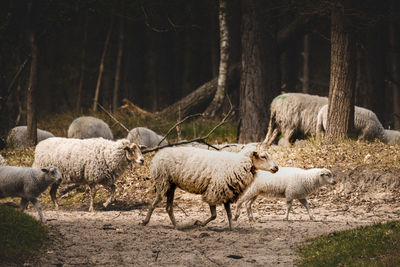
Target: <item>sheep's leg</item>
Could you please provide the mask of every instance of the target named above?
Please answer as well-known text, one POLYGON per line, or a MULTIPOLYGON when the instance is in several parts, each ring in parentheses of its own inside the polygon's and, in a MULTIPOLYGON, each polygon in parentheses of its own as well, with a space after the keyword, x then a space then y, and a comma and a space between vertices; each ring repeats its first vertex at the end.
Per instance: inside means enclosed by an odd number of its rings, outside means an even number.
POLYGON ((27 208, 28 204, 28 200, 24 198, 21 198, 20 207, 21 210, 23 211, 27 208))
POLYGON ((162 199, 162 197, 160 193, 158 191, 156 194, 156 198, 154 200, 152 204, 151 204, 145 219, 144 220, 141 224, 145 226, 146 225, 147 225, 155 208, 162 199))
POLYGON ((176 185, 174 184, 172 184, 169 189, 166 193, 167 198, 166 209, 167 212, 174 227, 175 229, 177 225, 176 222, 173 212, 173 206, 174 194, 176 187, 176 185))
POLYGON ((210 206, 211 216, 211 217, 207 219, 207 220, 203 222, 196 220, 194 224, 196 225, 203 226, 207 225, 210 221, 215 220, 217 216, 216 210, 216 206, 214 205, 208 205, 210 206))
POLYGON ((51 187, 50 191, 50 195, 53 202, 55 206, 55 209, 58 210, 59 208, 59 207, 56 196, 57 190, 60 184, 58 183, 54 183, 51 187))
POLYGON ((109 192, 109 196, 105 203, 103 203, 103 205, 105 208, 111 203, 115 201, 115 196, 116 186, 114 184, 110 184, 112 185, 107 186, 109 192))
POLYGON ((230 203, 228 202, 223 204, 225 205, 224 206, 227 214, 229 225, 230 230, 232 230, 232 215, 230 207, 230 203))
POLYGON ((43 215, 40 203, 38 202, 36 198, 34 198, 30 200, 34 205, 36 208, 40 218, 43 223, 47 222, 46 221, 46 220, 43 215))
POLYGON ((299 200, 307 210, 308 214, 310 218, 310 220, 315 220, 314 216, 313 215, 309 206, 309 201, 308 203, 307 199, 299 199, 299 200))
POLYGON ((89 193, 90 197, 89 212, 94 212, 94 206, 93 208, 94 203, 94 199, 97 191, 96 186, 94 184, 90 184, 92 185, 89 185, 90 192, 89 193))
POLYGON ((287 208, 285 218, 285 220, 288 220, 289 213, 292 206, 292 204, 293 200, 287 200, 287 208))
POLYGON ((244 201, 243 202, 241 198, 237 203, 236 206, 234 219, 233 217, 234 222, 235 221, 237 221, 237 220, 240 215, 240 210, 242 205, 244 201))
POLYGON ((255 196, 246 203, 246 205, 248 217, 250 221, 254 221, 254 219, 251 207, 255 200, 256 200, 257 196, 257 195, 255 196))

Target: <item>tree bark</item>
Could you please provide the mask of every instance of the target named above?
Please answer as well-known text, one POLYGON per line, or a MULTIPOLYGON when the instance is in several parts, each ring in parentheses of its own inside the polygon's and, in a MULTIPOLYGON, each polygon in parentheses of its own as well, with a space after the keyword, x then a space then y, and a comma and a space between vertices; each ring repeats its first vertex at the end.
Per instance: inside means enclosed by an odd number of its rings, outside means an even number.
POLYGON ((27 36, 31 53, 32 58, 31 59, 30 71, 27 90, 27 145, 32 146, 36 145, 37 141, 37 125, 36 102, 36 94, 37 76, 38 54, 38 49, 35 36, 34 24, 34 20, 33 18, 34 14, 33 9, 33 0, 28 1, 27 15, 27 19, 28 23, 27 28, 27 36))
POLYGON ((93 104, 93 111, 97 111, 97 107, 99 95, 100 87, 103 73, 104 69, 104 62, 108 47, 110 39, 112 29, 113 25, 113 14, 111 20, 110 24, 106 37, 100 62, 99 71, 97 82, 95 90, 95 94, 93 104))
POLYGON ((327 121, 327 125, 326 138, 333 139, 342 138, 348 136, 349 132, 353 127, 354 121, 354 97, 353 90, 355 82, 355 48, 349 28, 347 24, 347 19, 344 14, 344 1, 331 8, 331 69, 329 95, 329 103, 327 121))
POLYGON ((82 97, 82 92, 84 79, 86 66, 86 49, 87 41, 88 23, 88 19, 89 15, 87 10, 85 13, 84 33, 82 47, 81 62, 80 75, 78 87, 77 91, 76 110, 78 113, 81 109, 82 97))
POLYGON ((220 58, 218 80, 218 84, 216 92, 213 99, 208 107, 205 112, 205 115, 212 118, 219 112, 223 103, 227 86, 227 78, 229 55, 229 30, 227 22, 227 0, 219 0, 219 13, 220 51, 220 58))
POLYGON ((117 110, 118 106, 118 95, 120 84, 121 69, 123 53, 124 41, 124 18, 122 17, 121 16, 120 21, 119 37, 118 50, 115 78, 114 84, 113 97, 113 110, 114 114, 117 110))
POLYGON ((389 86, 392 91, 393 103, 393 128, 399 130, 400 128, 400 56, 399 54, 400 52, 398 44, 399 40, 398 35, 399 34, 398 27, 394 21, 389 24, 389 65, 390 63, 389 70, 389 86))
POLYGON ((309 89, 310 82, 309 73, 309 69, 310 63, 309 65, 310 45, 310 36, 311 35, 307 34, 303 37, 303 50, 302 54, 303 58, 303 75, 301 80, 302 82, 302 92, 304 93, 308 93, 310 88, 309 89))
POLYGON ((278 93, 279 88, 278 59, 278 54, 276 34, 272 21, 264 11, 269 9, 262 1, 252 0, 242 1, 242 34, 241 32, 242 55, 240 91, 238 143, 244 143, 262 141, 266 134, 268 119, 268 109, 266 106, 278 93))

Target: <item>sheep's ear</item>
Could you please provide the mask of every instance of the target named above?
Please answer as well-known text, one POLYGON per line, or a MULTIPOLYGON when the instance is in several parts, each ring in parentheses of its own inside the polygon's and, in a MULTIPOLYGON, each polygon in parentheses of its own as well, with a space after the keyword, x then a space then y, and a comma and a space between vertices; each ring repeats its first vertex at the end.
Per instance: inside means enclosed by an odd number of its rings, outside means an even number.
POLYGON ((42 168, 41 171, 45 173, 48 173, 50 171, 48 169, 44 168, 42 168))

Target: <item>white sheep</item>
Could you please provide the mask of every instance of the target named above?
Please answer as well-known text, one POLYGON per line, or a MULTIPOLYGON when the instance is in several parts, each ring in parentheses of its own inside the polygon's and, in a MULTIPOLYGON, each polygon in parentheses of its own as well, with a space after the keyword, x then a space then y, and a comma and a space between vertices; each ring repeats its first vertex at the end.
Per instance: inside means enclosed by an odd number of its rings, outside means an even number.
POLYGON ((267 145, 273 144, 280 133, 282 137, 279 143, 286 146, 293 142, 295 138, 302 138, 316 135, 315 134, 317 119, 317 114, 322 106, 328 103, 328 98, 319 96, 300 93, 284 93, 274 98, 270 106, 270 116, 268 132, 264 141, 267 145))
MULTIPOLYGON (((56 138, 50 138, 41 142, 36 146, 33 167, 40 167, 48 165, 52 165, 57 166, 60 170, 66 183, 79 185, 84 184, 88 185, 90 190, 90 200, 89 211, 94 211, 93 202, 97 190, 95 185, 99 184, 103 185, 111 194, 104 204, 106 208, 114 199, 115 187, 114 183, 126 169, 133 160, 143 165, 144 159, 137 144, 131 143, 127 139, 123 139, 116 141, 107 140, 102 138, 80 139, 56 138)), ((58 207, 56 194, 59 184, 57 183, 52 186, 50 193, 52 199, 57 209, 58 207)))
POLYGON ((100 137, 111 140, 113 139, 113 135, 111 130, 107 123, 102 120, 101 119, 89 116, 83 116, 73 120, 68 129, 68 133, 67 134, 68 138, 84 139, 100 137))
POLYGON ((235 202, 242 193, 249 185, 253 181, 255 172, 258 169, 267 170, 273 172, 277 172, 278 168, 271 158, 266 152, 256 149, 248 149, 239 153, 222 152, 190 147, 173 147, 160 150, 154 157, 151 163, 150 170, 150 174, 154 181, 156 192, 156 196, 150 207, 146 217, 142 224, 146 225, 149 221, 153 211, 164 195, 168 198, 166 208, 171 221, 174 227, 177 228, 176 222, 173 212, 173 200, 176 187, 193 194, 201 194, 203 201, 209 204, 211 213, 211 217, 203 222, 197 221, 194 224, 203 226, 216 218, 216 205, 223 203, 227 213, 230 228, 232 228, 230 203, 235 202))
POLYGON ((254 181, 247 189, 237 203, 234 220, 237 220, 240 214, 241 204, 246 203, 247 211, 249 219, 253 221, 253 216, 251 208, 252 203, 255 201, 258 195, 263 195, 269 197, 273 197, 286 198, 287 207, 285 219, 288 220, 289 213, 294 199, 298 199, 305 207, 311 220, 315 220, 312 214, 306 197, 321 186, 327 184, 337 184, 333 178, 330 170, 323 168, 304 169, 291 167, 279 167, 279 171, 272 175, 270 173, 263 171, 257 171, 254 181))
POLYGON ((9 164, 7 162, 1 154, 0 156, 0 166, 6 166, 9 164))
MULTIPOLYGON (((383 127, 375 113, 370 110, 361 107, 355 106, 354 113, 354 125, 355 133, 359 140, 366 140, 373 141, 377 139, 383 142, 386 142, 386 135, 383 127)), ((317 136, 323 136, 326 129, 327 116, 328 110, 328 105, 324 105, 318 113, 317 118, 317 124, 316 128, 317 136)))
POLYGON ((45 167, 41 169, 30 168, 28 167, 4 166, 0 166, 0 198, 11 197, 21 197, 20 206, 21 210, 25 210, 29 201, 35 205, 40 218, 43 223, 46 222, 42 212, 40 203, 38 202, 37 197, 50 185, 54 183, 60 183, 62 178, 58 168, 51 166, 45 167))
POLYGON ((386 140, 387 143, 392 145, 396 144, 400 144, 400 131, 394 130, 385 129, 384 132, 385 132, 386 140))
POLYGON ((160 143, 160 141, 164 138, 155 132, 147 128, 143 127, 136 127, 131 130, 128 134, 126 138, 132 142, 136 143, 140 146, 144 146, 148 148, 154 147, 158 145, 168 145, 168 141, 164 140, 160 143))
MULTIPOLYGON (((6 143, 8 148, 21 149, 26 148, 27 146, 27 126, 17 126, 10 130, 10 131, 7 137, 6 143)), ((39 142, 46 139, 55 136, 50 132, 44 130, 38 129, 37 129, 37 142, 39 142)))

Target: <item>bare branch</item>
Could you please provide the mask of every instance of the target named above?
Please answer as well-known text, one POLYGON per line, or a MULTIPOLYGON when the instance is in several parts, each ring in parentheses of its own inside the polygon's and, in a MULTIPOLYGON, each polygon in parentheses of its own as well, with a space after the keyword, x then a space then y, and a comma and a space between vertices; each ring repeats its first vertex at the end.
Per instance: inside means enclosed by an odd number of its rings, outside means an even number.
POLYGON ((96 104, 109 116, 124 129, 128 133, 130 132, 128 128, 126 127, 119 121, 109 112, 100 104, 98 103, 96 104))

